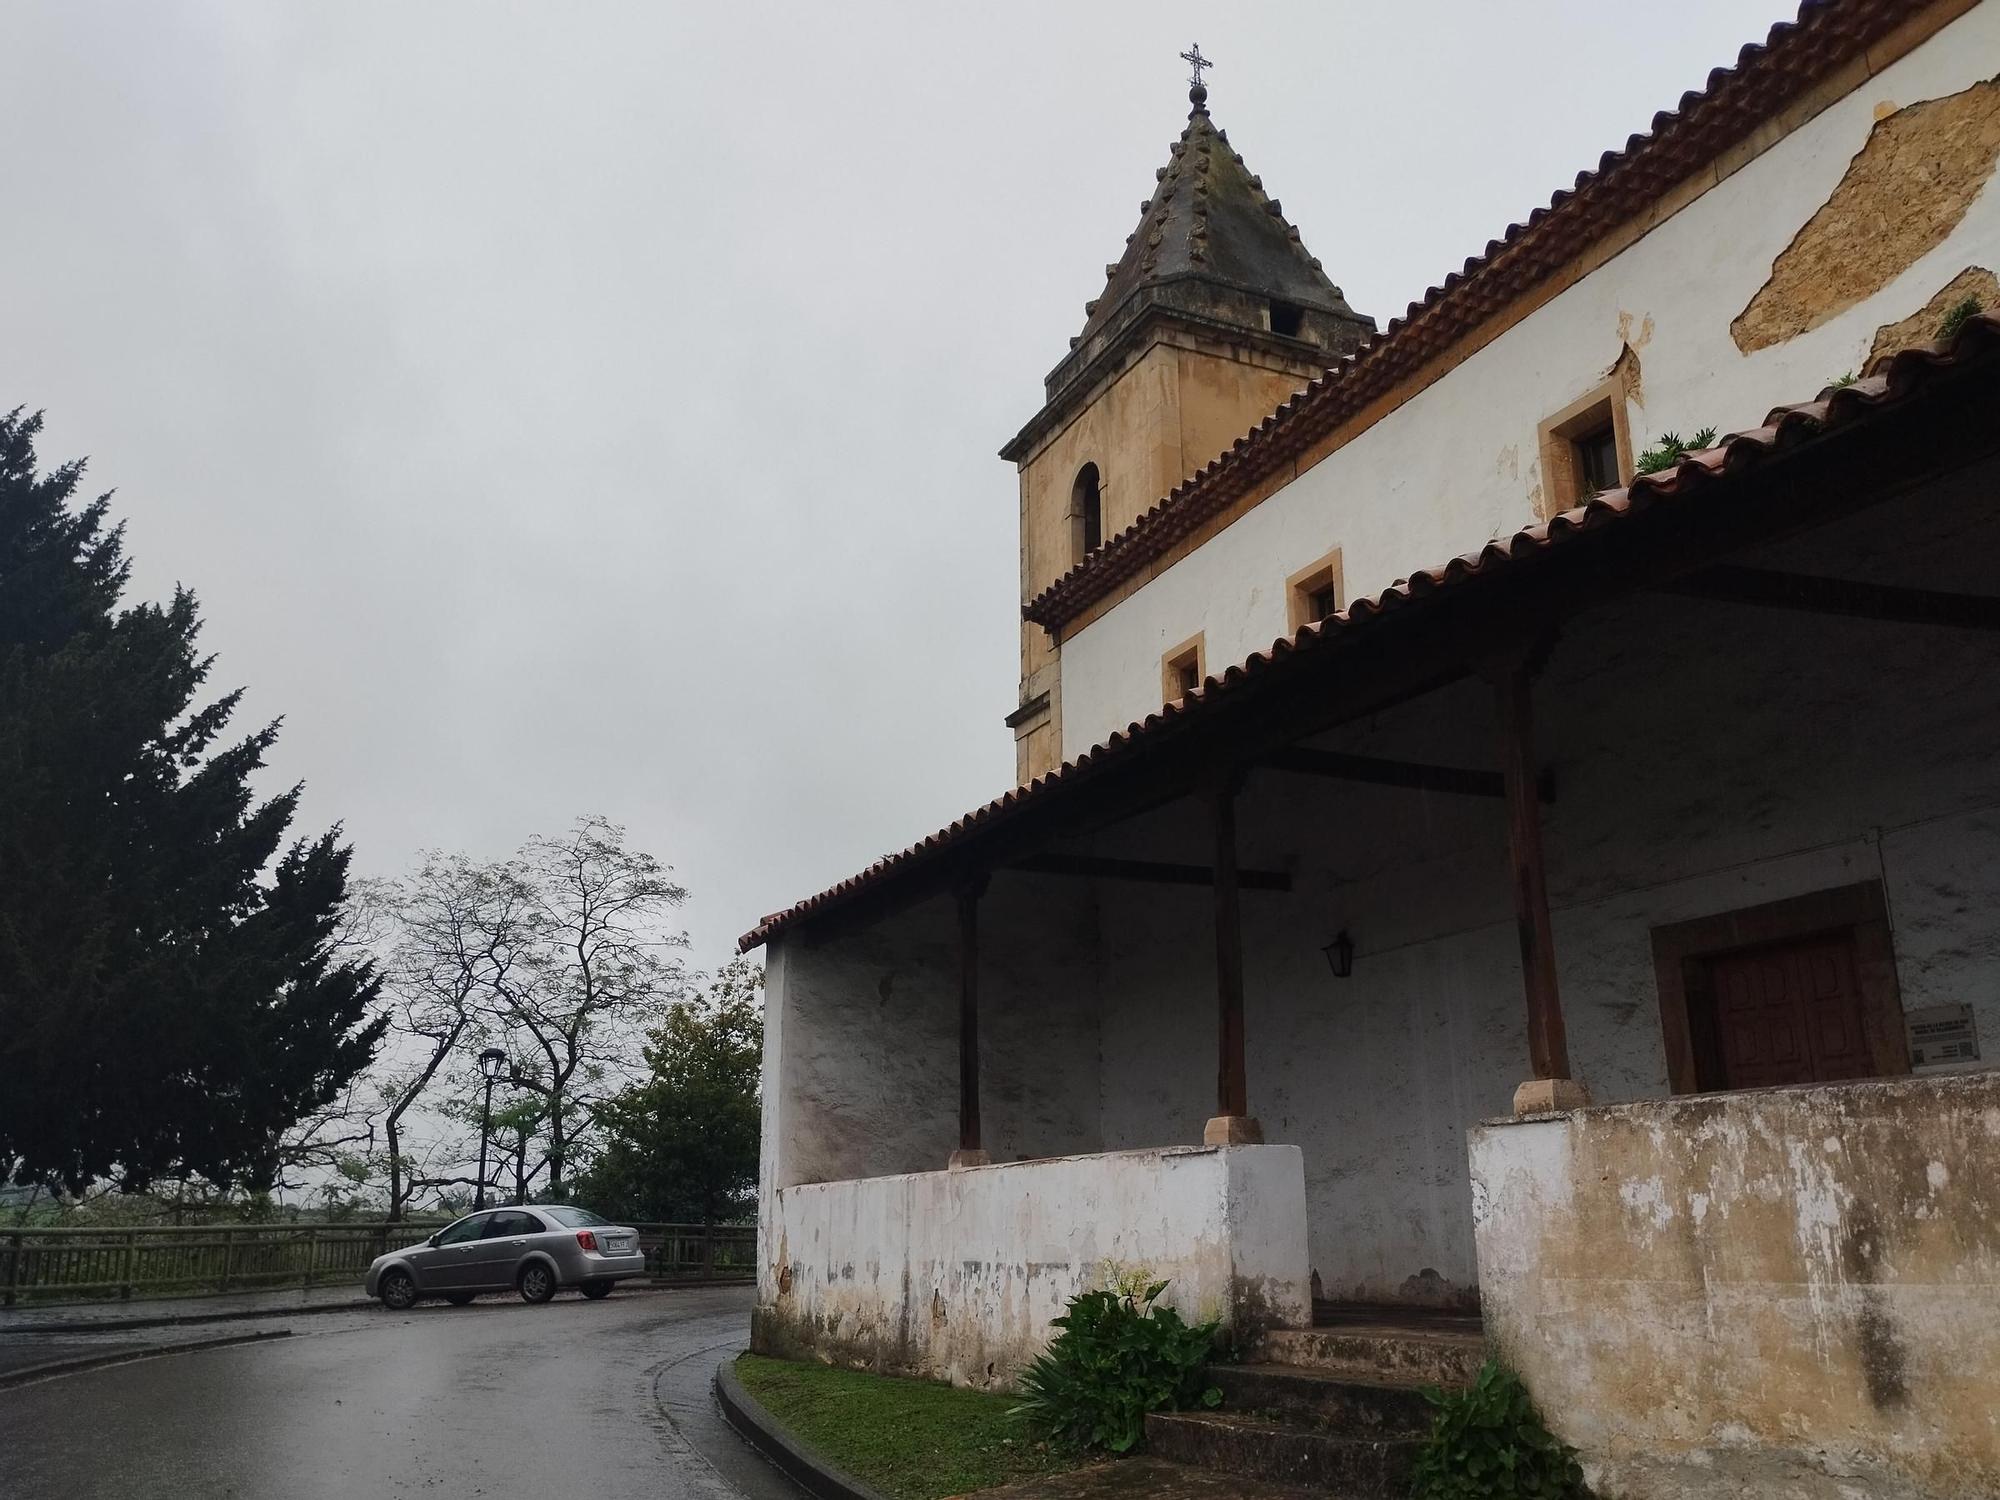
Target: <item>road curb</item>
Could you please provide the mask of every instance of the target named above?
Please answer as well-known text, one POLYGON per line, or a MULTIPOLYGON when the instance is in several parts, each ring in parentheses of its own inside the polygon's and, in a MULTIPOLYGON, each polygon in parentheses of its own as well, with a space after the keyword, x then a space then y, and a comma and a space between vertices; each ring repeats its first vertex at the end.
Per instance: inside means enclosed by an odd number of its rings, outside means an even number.
POLYGON ((744 1388, 733 1370, 739 1350, 727 1353, 717 1368, 714 1381, 715 1394, 725 1420, 752 1448, 817 1500, 887 1500, 881 1493, 844 1473, 784 1429, 744 1388))
POLYGON ((287 1328, 134 1349, 127 1349, 63 1360, 49 1361, 0 1373, 0 1390, 49 1378, 182 1353, 262 1342, 291 1337, 293 1332, 287 1328))
POLYGON ((0 1314, 0 1339, 10 1335, 55 1334, 70 1336, 84 1334, 107 1333, 267 1318, 288 1318, 334 1312, 351 1311, 377 1306, 375 1300, 363 1297, 344 1301, 276 1307, 226 1309, 221 1311, 112 1320, 105 1319, 64 1322, 36 1322, 15 1327, 7 1326, 7 1315, 0 1314))
MULTIPOLYGON (((8 1326, 21 1312, 0 1312, 0 1341, 11 1335, 48 1334, 71 1335, 101 1333, 279 1317, 287 1318, 331 1312, 354 1311, 378 1306, 374 1299, 359 1297, 342 1301, 257 1308, 237 1308, 206 1312, 120 1319, 75 1320, 66 1322, 40 1321, 8 1326)), ((621 1283, 620 1290, 623 1294, 695 1290, 707 1287, 738 1287, 754 1284, 754 1278, 703 1280, 670 1280, 621 1283)))

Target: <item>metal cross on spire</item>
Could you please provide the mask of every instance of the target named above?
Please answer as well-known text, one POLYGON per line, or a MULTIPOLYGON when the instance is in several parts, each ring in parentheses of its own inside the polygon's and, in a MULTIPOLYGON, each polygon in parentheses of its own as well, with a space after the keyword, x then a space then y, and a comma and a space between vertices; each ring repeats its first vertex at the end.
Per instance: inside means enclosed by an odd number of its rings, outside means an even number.
POLYGON ((1199 89, 1203 88, 1202 70, 1215 65, 1201 54, 1196 42, 1189 51, 1179 54, 1180 58, 1189 63, 1192 71, 1190 82, 1192 88, 1199 89))

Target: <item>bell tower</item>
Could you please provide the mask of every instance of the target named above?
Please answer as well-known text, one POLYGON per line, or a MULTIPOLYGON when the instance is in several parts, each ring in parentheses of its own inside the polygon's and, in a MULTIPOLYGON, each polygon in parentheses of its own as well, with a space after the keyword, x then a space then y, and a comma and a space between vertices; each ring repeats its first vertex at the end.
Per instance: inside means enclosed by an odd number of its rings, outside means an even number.
MULTIPOLYGON (((1065 356, 1046 377, 1044 405, 1000 452, 1019 472, 1021 588, 1024 603, 1068 572, 1374 331, 1373 321, 1355 313, 1209 116, 1199 47, 1184 55, 1194 67, 1187 126, 1174 144, 1120 259, 1107 267, 1104 290, 1085 306, 1086 322, 1065 356)), ((1018 707, 1006 717, 1017 746, 1017 780, 1024 784, 1062 764, 1060 641, 1024 620, 1018 707)))

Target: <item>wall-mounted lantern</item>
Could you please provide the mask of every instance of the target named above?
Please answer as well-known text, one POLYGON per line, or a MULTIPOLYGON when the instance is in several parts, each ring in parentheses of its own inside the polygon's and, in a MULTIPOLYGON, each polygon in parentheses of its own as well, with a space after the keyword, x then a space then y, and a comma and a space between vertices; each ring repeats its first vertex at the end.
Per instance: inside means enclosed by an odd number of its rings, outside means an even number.
POLYGON ((1331 942, 1325 945, 1322 950, 1326 956, 1333 974, 1337 978, 1344 979, 1351 976, 1355 949, 1353 941, 1346 930, 1342 929, 1331 942))

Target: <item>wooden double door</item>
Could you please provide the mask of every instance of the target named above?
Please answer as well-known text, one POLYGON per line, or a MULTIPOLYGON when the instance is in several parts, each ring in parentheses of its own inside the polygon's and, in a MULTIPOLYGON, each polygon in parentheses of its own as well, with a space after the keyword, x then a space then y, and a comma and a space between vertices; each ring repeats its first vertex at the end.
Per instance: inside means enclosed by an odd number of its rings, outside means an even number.
POLYGON ((1713 1046, 1708 1069, 1716 1075, 1712 1087, 1739 1089, 1842 1080, 1870 1076, 1875 1070, 1864 1020, 1864 1004, 1858 980, 1855 936, 1851 928, 1705 958, 1707 1003, 1712 1009, 1713 1046))
POLYGON ((1879 887, 1870 882, 1654 930, 1654 942, 1672 1087, 1679 1093, 1820 1083, 1908 1072, 1909 1065, 1888 924, 1879 887))

